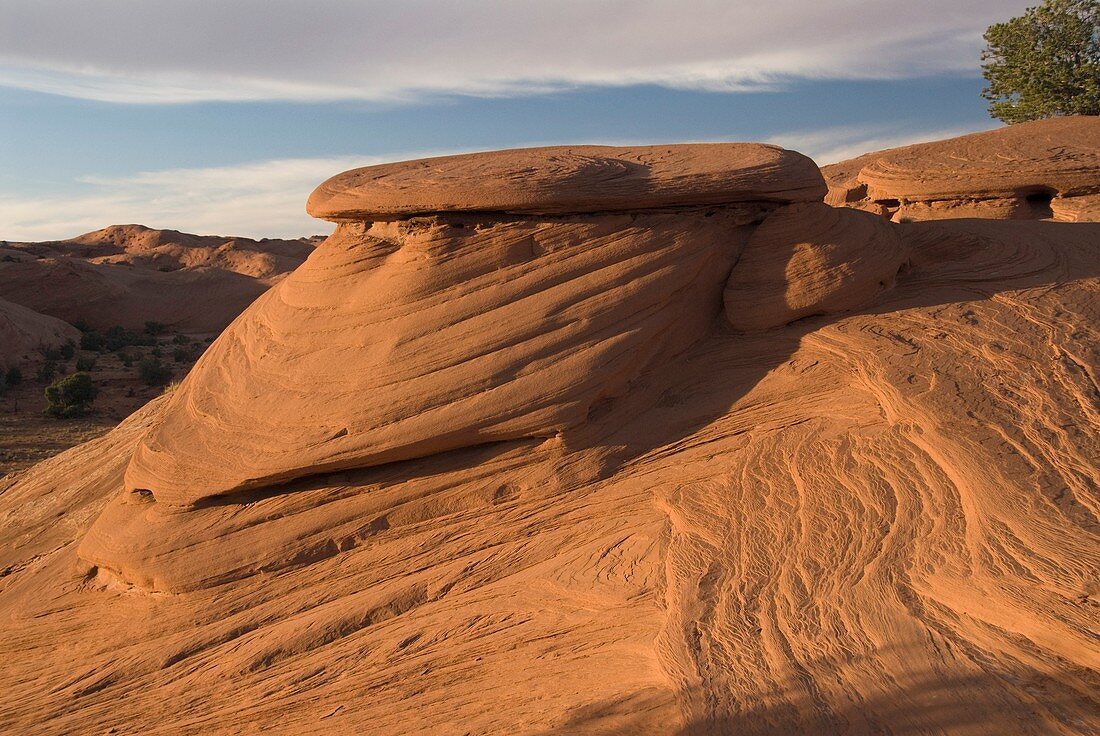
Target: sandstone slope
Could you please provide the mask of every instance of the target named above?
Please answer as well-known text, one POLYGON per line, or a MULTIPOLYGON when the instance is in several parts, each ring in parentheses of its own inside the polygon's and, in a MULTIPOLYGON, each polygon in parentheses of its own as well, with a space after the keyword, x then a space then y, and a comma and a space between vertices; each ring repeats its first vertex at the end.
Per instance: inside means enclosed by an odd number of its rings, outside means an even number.
POLYGON ((11 367, 23 362, 32 354, 42 348, 56 347, 70 341, 75 342, 79 339, 80 332, 70 325, 55 318, 40 314, 14 303, 0 299, 0 368, 11 367))
MULTIPOLYGON (((462 210, 406 220, 366 188, 330 212, 341 225, 304 265, 252 306, 215 343, 176 392, 151 403, 108 435, 20 473, 0 487, 0 729, 23 733, 709 733, 1091 733, 1097 728, 1100 594, 1097 349, 1100 300, 1099 224, 964 220, 894 225, 866 212, 834 210, 809 200, 805 158, 783 153, 780 166, 701 182, 696 151, 669 146, 657 179, 695 181, 701 204, 644 197, 645 208, 606 210, 598 181, 630 152, 607 150, 581 174, 522 154, 469 162, 488 182, 524 178, 534 166, 552 193, 573 184, 588 194, 574 211, 504 213, 473 197, 462 210)), ((423 202, 438 202, 431 162, 387 169, 423 202)), ((712 151, 728 167, 776 154, 768 147, 732 144, 712 151)))

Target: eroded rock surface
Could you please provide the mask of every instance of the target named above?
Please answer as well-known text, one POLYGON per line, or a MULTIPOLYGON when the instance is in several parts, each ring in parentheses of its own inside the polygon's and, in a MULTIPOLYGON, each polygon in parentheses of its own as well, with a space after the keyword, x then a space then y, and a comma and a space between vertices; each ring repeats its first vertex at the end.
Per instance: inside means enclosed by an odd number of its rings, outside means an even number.
POLYGON ((997 219, 1052 219, 1070 221, 1096 221, 1100 215, 1096 204, 1100 189, 1100 118, 1088 116, 1054 118, 1019 124, 950 139, 867 154, 851 160, 824 167, 823 171, 830 187, 826 201, 833 205, 860 208, 900 220, 976 218, 997 219))
POLYGON ((163 504, 192 505, 210 496, 256 488, 317 473, 371 466, 489 442, 558 435, 582 424, 596 403, 618 397, 646 366, 684 349, 704 334, 719 311, 726 279, 753 225, 781 202, 821 194, 821 176, 806 157, 774 147, 746 144, 617 149, 609 147, 535 149, 434 159, 355 170, 327 181, 310 200, 313 212, 345 221, 306 264, 249 309, 207 353, 170 402, 160 425, 139 447, 126 477, 129 489, 150 491, 163 504), (395 222, 346 221, 351 216, 398 218, 403 208, 382 209, 393 197, 415 211, 451 206, 459 211, 395 222), (504 209, 558 212, 553 215, 499 215, 504 209), (605 214, 636 200, 635 212, 605 214), (464 181, 471 182, 462 202, 454 204, 464 181))
POLYGON ((342 173, 321 184, 309 199, 307 210, 315 217, 332 220, 394 220, 429 212, 500 212, 534 214, 568 214, 766 201, 776 202, 819 201, 826 191, 813 161, 800 154, 774 146, 758 144, 691 144, 635 147, 571 146, 519 149, 442 157, 367 167, 342 173))
POLYGON ((725 314, 731 325, 741 331, 761 330, 782 326, 807 316, 839 313, 868 306, 885 290, 893 286, 897 273, 908 263, 907 249, 893 228, 879 217, 854 210, 833 208, 822 203, 799 203, 780 208, 753 232, 727 283, 724 293, 725 314))
POLYGON ((0 731, 37 734, 390 733, 612 734, 1092 733, 1096 715, 1100 487, 1097 376, 1100 312, 1099 224, 959 221, 901 224, 792 197, 650 210, 544 215, 464 212, 370 222, 341 214, 338 232, 227 330, 175 394, 157 399, 107 435, 2 482, 0 505, 0 731))

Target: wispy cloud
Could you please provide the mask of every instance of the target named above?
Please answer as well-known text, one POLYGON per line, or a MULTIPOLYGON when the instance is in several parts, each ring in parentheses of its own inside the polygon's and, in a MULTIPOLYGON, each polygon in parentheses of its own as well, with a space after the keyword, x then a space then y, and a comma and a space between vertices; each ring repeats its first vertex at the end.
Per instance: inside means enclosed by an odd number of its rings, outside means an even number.
POLYGON ((113 224, 136 223, 203 234, 240 235, 258 237, 291 237, 328 232, 332 226, 307 216, 303 206, 310 191, 324 179, 343 170, 377 162, 367 157, 343 157, 273 160, 237 166, 151 171, 120 178, 82 178, 83 192, 56 198, 26 197, 0 197, 0 238, 16 241, 62 239, 113 224))
MULTIPOLYGON (((324 179, 347 169, 393 160, 448 154, 455 151, 422 151, 380 158, 367 156, 279 159, 234 166, 150 171, 122 177, 82 177, 82 191, 55 198, 17 196, 0 198, 0 238, 16 241, 62 239, 113 224, 136 223, 203 234, 240 235, 254 237, 294 237, 331 231, 331 225, 306 216, 303 205, 310 192, 324 179)), ((883 126, 848 126, 790 132, 772 137, 769 141, 805 153, 822 165, 876 150, 963 134, 966 129, 914 130, 883 126)))
POLYGON ((811 157, 821 166, 841 161, 867 153, 911 144, 946 139, 978 130, 970 127, 952 127, 936 129, 918 129, 896 125, 854 125, 786 132, 769 137, 768 142, 801 152, 811 157))
POLYGON ((681 88, 729 91, 769 89, 792 78, 901 78, 942 72, 975 71, 984 27, 1021 10, 1028 3, 1015 0, 881 0, 771 0, 766 3, 695 0, 640 2, 636 0, 465 0, 405 0, 399 3, 376 0, 142 0, 37 0, 32 3, 7 3, 0 29, 0 84, 64 95, 117 102, 165 103, 210 100, 406 100, 433 94, 513 95, 584 86, 614 86, 644 83, 681 88))

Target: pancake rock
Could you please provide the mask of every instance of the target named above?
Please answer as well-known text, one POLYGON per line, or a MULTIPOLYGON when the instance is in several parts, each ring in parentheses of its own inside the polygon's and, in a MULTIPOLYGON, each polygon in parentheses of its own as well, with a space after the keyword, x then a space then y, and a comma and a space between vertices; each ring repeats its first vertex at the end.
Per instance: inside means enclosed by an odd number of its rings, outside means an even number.
POLYGON ((331 220, 391 220, 433 212, 498 212, 536 214, 569 214, 764 201, 777 202, 820 201, 826 191, 819 175, 805 156, 774 146, 758 144, 698 144, 642 147, 570 146, 519 149, 441 157, 361 168, 339 174, 320 185, 310 197, 306 209, 315 217, 331 220))
POLYGON ((821 203, 806 203, 786 206, 773 213, 751 236, 727 283, 724 293, 725 314, 731 325, 742 332, 782 326, 811 315, 839 313, 871 305, 881 292, 893 285, 896 276, 907 260, 907 250, 889 224, 876 216, 854 210, 836 209, 821 203))
POLYGON ((1070 221, 1095 221, 1100 218, 1096 204, 1100 189, 1100 117, 1078 116, 1053 118, 1020 124, 946 140, 881 151, 822 168, 829 185, 827 203, 864 209, 898 220, 956 219, 974 217, 992 219, 1054 219, 1070 221))
POLYGON ((784 198, 793 201, 822 192, 820 174, 806 157, 760 144, 630 148, 533 149, 362 169, 331 179, 310 199, 313 212, 338 219, 356 216, 399 218, 407 206, 418 212, 452 201, 458 175, 471 176, 474 193, 456 207, 464 212, 390 223, 346 222, 305 264, 247 311, 209 350, 173 397, 158 426, 139 447, 127 473, 128 489, 150 491, 159 502, 186 507, 207 497, 265 486, 316 473, 383 464, 473 445, 529 437, 552 437, 581 424, 596 405, 621 394, 646 365, 682 350, 702 335, 720 310, 722 288, 753 224, 784 198), (729 200, 735 205, 664 212, 665 207, 691 205, 689 192, 703 204, 729 200), (469 215, 522 208, 555 210, 556 215, 469 215), (385 210, 390 188, 416 191, 394 209, 385 210), (629 196, 641 200, 642 210, 615 214, 629 196), (502 182, 519 181, 512 201, 502 182), (541 192, 548 198, 545 209, 532 198, 541 192), (745 170, 724 170, 739 162, 745 170))

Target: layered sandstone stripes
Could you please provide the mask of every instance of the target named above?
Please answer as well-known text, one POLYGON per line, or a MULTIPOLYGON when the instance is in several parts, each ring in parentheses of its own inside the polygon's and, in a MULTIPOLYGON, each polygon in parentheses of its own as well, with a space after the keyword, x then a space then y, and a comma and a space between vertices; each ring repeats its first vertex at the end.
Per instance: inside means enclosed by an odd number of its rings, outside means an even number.
POLYGON ((346 222, 302 267, 234 322, 176 393, 153 402, 110 434, 18 474, 0 490, 0 730, 26 734, 119 733, 928 734, 1088 734, 1096 731, 1098 679, 1100 343, 1100 224, 960 220, 901 224, 816 203, 753 201, 653 210, 548 215, 454 212, 395 222, 346 222))

